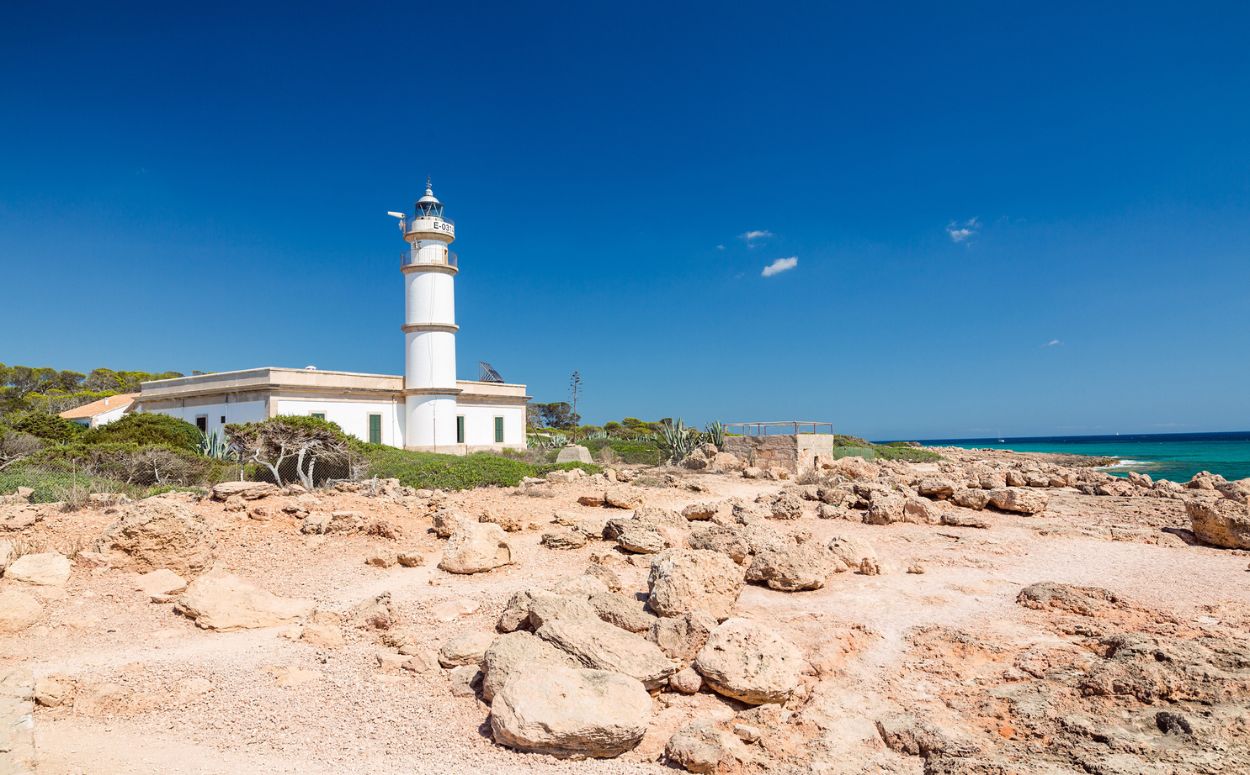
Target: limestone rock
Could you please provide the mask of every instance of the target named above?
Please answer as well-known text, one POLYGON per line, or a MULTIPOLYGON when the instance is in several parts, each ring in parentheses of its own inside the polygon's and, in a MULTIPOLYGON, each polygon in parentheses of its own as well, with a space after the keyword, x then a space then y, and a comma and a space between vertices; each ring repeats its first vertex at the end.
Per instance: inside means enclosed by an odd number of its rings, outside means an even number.
POLYGON ((529 632, 517 631, 496 637, 484 653, 481 664, 484 675, 481 688, 483 699, 490 702, 496 693, 512 678, 535 669, 554 666, 577 667, 577 663, 572 657, 529 632))
POLYGON ((630 676, 640 681, 648 688, 658 688, 678 667, 663 654, 655 644, 639 636, 612 625, 596 617, 563 616, 546 621, 535 631, 538 636, 571 656, 587 668, 606 670, 630 676))
POLYGON ((656 617, 645 610, 644 602, 630 596, 605 591, 590 597, 588 602, 602 620, 629 632, 644 633, 649 631, 656 617))
POLYGON ((703 680, 699 673, 691 667, 687 667, 670 676, 669 681, 669 688, 678 693, 689 695, 695 694, 702 688, 703 680))
POLYGON ((779 550, 767 551, 755 556, 746 573, 746 581, 762 582, 772 589, 789 592, 818 589, 824 586, 827 577, 833 570, 833 562, 826 548, 811 541, 779 550))
POLYGON ((41 677, 35 681, 33 698, 38 705, 45 707, 60 707, 72 704, 76 687, 74 681, 67 676, 54 674, 41 677))
POLYGON ((634 490, 621 487, 616 487, 606 491, 603 497, 604 504, 609 507, 623 509, 636 509, 642 506, 642 499, 641 494, 634 490))
POLYGON ((161 568, 138 576, 135 582, 135 589, 149 596, 160 595, 172 595, 183 591, 188 584, 182 577, 166 568, 161 568))
POLYGON ((693 773, 712 773, 727 770, 735 765, 736 760, 747 757, 738 755, 744 747, 742 742, 733 734, 719 729, 709 720, 699 720, 680 728, 669 740, 665 749, 665 755, 669 762, 676 764, 693 773))
POLYGON ((38 599, 26 592, 18 589, 7 588, 0 590, 0 633, 16 633, 29 627, 37 621, 43 612, 43 606, 38 599))
POLYGON ((667 541, 663 535, 653 527, 647 525, 629 526, 616 537, 617 546, 626 551, 637 554, 655 554, 664 550, 668 545, 667 541))
POLYGON ((572 528, 565 528, 560 530, 543 533, 540 542, 545 547, 556 550, 567 550, 581 548, 587 543, 588 539, 584 533, 572 528))
POLYGON ((584 574, 577 576, 571 576, 560 580, 551 588, 552 592, 559 595, 575 597, 586 600, 601 594, 606 594, 608 590, 605 583, 599 579, 590 575, 584 574))
POLYGON ((0 576, 2 576, 6 568, 15 558, 16 554, 16 550, 11 541, 5 540, 0 540, 0 576))
POLYGON ((990 527, 990 523, 984 518, 978 515, 956 512, 946 512, 941 515, 940 520, 941 524, 946 526, 963 527, 986 529, 990 527))
POLYGON ((200 628, 223 631, 266 627, 289 623, 312 613, 314 606, 311 600, 280 597, 257 587, 244 579, 219 569, 214 569, 200 576, 189 584, 186 590, 179 598, 174 609, 195 621, 200 628))
POLYGON ((660 616, 678 616, 689 611, 705 611, 718 620, 728 617, 740 594, 744 583, 743 572, 728 556, 707 550, 668 550, 661 553, 653 560, 648 580, 649 590, 649 603, 652 610, 660 616))
POLYGON ((491 511, 481 515, 478 521, 481 523, 491 523, 499 525, 506 532, 518 532, 524 528, 525 524, 524 520, 520 517, 506 512, 495 511, 491 511))
POLYGON ((1194 535, 1203 542, 1217 547, 1240 549, 1250 549, 1250 506, 1230 498, 1222 498, 1217 500, 1189 500, 1185 505, 1191 524, 1194 535))
POLYGON ((1008 487, 992 490, 989 494, 988 505, 1001 511, 1031 515, 1044 511, 1049 499, 1045 492, 1017 487, 1008 487))
POLYGON ((682 509, 681 514, 684 518, 690 521, 697 521, 710 520, 719 510, 720 504, 717 502, 704 502, 691 504, 682 509))
POLYGON ((482 682, 483 674, 476 664, 470 664, 457 666, 449 670, 448 677, 452 695, 459 697, 471 697, 475 695, 482 682))
POLYGON ((493 699, 490 719, 491 729, 496 742, 520 750, 566 757, 615 757, 635 747, 645 734, 651 714, 651 699, 642 684, 629 677, 606 671, 545 666, 536 668, 509 681, 493 699))
POLYGON ((741 531, 732 527, 719 525, 708 525, 691 533, 687 540, 688 546, 692 549, 698 549, 718 552, 726 555, 736 563, 744 563, 751 554, 752 550, 751 545, 741 531))
POLYGON ((503 529, 492 523, 466 523, 461 524, 448 540, 443 557, 438 566, 441 570, 458 574, 472 574, 491 570, 512 563, 512 552, 503 529))
POLYGON ((556 459, 557 464, 561 463, 576 462, 591 464, 594 462, 590 452, 587 447, 580 445, 568 445, 559 450, 556 459))
POLYGON ((869 490, 867 510, 863 520, 865 523, 880 525, 903 521, 906 500, 900 493, 884 490, 869 490))
POLYGON ((917 492, 924 497, 936 500, 944 500, 953 496, 956 488, 952 482, 944 479, 928 478, 920 481, 916 487, 917 492))
POLYGON ((496 624, 498 631, 507 633, 522 629, 536 630, 549 620, 564 616, 583 618, 597 618, 597 615, 585 598, 561 595, 550 591, 535 589, 528 589, 514 593, 506 605, 496 624))
POLYGON ((124 553, 133 567, 143 571, 165 568, 184 576, 199 573, 211 564, 215 549, 215 542, 206 523, 183 504, 162 498, 149 498, 135 504, 129 512, 106 528, 99 541, 101 551, 115 550, 124 553))
POLYGON ((461 525, 472 522, 469 518, 461 512, 448 507, 437 509, 432 516, 432 526, 436 535, 441 538, 449 538, 461 525))
POLYGON ((281 491, 273 483, 250 481, 226 481, 214 485, 211 489, 212 500, 225 501, 232 497, 238 497, 244 500, 253 500, 277 494, 281 491))
POLYGON ((456 636, 443 643, 438 652, 438 663, 445 668, 450 668, 467 665, 472 665, 476 666, 480 664, 486 651, 496 638, 494 634, 483 631, 469 631, 456 636))
POLYGON ((413 550, 407 550, 396 553, 396 561, 400 566, 409 568, 418 567, 424 564, 424 557, 419 551, 413 550))
POLYGON ((71 564, 68 558, 57 552, 45 552, 33 554, 26 554, 11 562, 5 570, 5 578, 11 580, 38 586, 64 586, 71 574, 71 564))
POLYGON ((659 618, 653 622, 648 633, 648 638, 653 642, 669 657, 683 664, 688 664, 694 660, 705 644, 710 634, 717 626, 717 620, 705 612, 686 612, 680 616, 659 618))
POLYGON ((870 480, 876 478, 879 471, 879 466, 860 457, 851 457, 847 456, 833 461, 832 466, 828 469, 832 473, 841 475, 850 480, 870 480))
POLYGON ((938 522, 940 518, 937 508, 928 500, 917 497, 906 497, 904 501, 903 514, 904 521, 919 524, 932 524, 938 522))
POLYGON ((836 535, 829 540, 826 547, 833 557, 835 562, 835 569, 839 571, 849 570, 854 571, 859 570, 866 559, 875 564, 877 560, 877 554, 871 545, 866 541, 848 536, 836 535))
POLYGON ((988 505, 989 499, 989 493, 983 489, 978 489, 964 488, 956 491, 950 499, 955 505, 965 508, 975 510, 982 510, 988 505))
POLYGON ((693 664, 710 688, 723 695, 750 704, 775 703, 784 702, 799 684, 804 660, 795 645, 761 624, 743 618, 733 618, 725 621, 714 630, 693 664))

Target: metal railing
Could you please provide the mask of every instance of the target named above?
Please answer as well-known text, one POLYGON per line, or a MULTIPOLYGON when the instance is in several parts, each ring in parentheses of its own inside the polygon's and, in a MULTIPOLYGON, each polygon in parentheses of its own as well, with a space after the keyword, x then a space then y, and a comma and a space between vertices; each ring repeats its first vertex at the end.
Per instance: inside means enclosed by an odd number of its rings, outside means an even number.
POLYGON ((409 226, 411 226, 412 222, 418 220, 440 220, 454 227, 455 223, 453 219, 441 215, 423 214, 419 212, 408 219, 409 226))
POLYGON ((826 432, 833 435, 833 426, 832 422, 807 421, 772 421, 768 422, 733 422, 724 424, 726 432, 732 433, 736 435, 753 436, 810 433, 819 433, 826 432))
POLYGON ((421 259, 420 256, 415 256, 409 251, 403 251, 401 254, 401 268, 412 265, 428 265, 449 266, 458 268, 458 256, 455 252, 447 251, 446 255, 440 260, 421 259))

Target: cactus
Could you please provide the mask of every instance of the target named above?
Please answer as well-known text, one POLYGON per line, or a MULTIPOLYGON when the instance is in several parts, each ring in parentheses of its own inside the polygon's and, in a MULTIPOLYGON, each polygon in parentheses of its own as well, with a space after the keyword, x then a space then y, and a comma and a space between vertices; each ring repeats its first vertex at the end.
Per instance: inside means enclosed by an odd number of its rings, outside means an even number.
POLYGON ((690 454, 702 441, 702 433, 696 429, 686 426, 680 418, 672 422, 666 422, 661 425, 657 440, 662 453, 668 463, 674 464, 678 463, 690 454))
POLYGON ((719 451, 723 451, 724 447, 725 433, 725 426, 720 421, 713 421, 705 426, 705 435, 709 442, 715 445, 719 451))
POLYGON ((209 434, 202 434, 200 439, 198 453, 203 456, 219 460, 237 460, 237 452, 229 442, 215 430, 209 434))

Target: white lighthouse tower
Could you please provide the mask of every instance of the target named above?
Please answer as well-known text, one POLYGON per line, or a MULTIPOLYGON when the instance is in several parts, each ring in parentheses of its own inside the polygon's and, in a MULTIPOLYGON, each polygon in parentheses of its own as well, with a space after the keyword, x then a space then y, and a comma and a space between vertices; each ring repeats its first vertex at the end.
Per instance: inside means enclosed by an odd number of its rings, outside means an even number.
POLYGON ((404 397, 404 446, 409 449, 451 451, 458 444, 457 419, 457 397, 460 393, 456 378, 456 335, 454 283, 458 270, 457 256, 448 250, 455 237, 454 222, 444 217, 444 206, 434 195, 428 178, 424 195, 417 201, 411 222, 403 225, 404 237, 409 246, 402 259, 406 298, 404 397))

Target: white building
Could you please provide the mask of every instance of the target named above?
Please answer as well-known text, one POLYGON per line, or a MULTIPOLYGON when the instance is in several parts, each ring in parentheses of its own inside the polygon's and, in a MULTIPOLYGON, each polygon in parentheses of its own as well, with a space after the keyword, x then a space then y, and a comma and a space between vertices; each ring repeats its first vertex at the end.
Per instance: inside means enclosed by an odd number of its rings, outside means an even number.
POLYGON ((456 453, 525 447, 526 385, 456 379, 455 279, 458 274, 458 258, 448 250, 455 237, 455 223, 444 217, 443 206, 428 186, 411 219, 397 213, 407 246, 401 262, 405 297, 405 367, 403 376, 267 367, 170 379, 143 383, 134 410, 170 414, 197 425, 204 433, 220 432, 225 424, 252 422, 279 415, 314 415, 336 423, 346 432, 366 441, 414 450, 456 453))
POLYGON ((61 417, 87 427, 92 428, 112 422, 121 418, 130 408, 138 395, 137 393, 126 393, 109 396, 60 413, 61 417))

